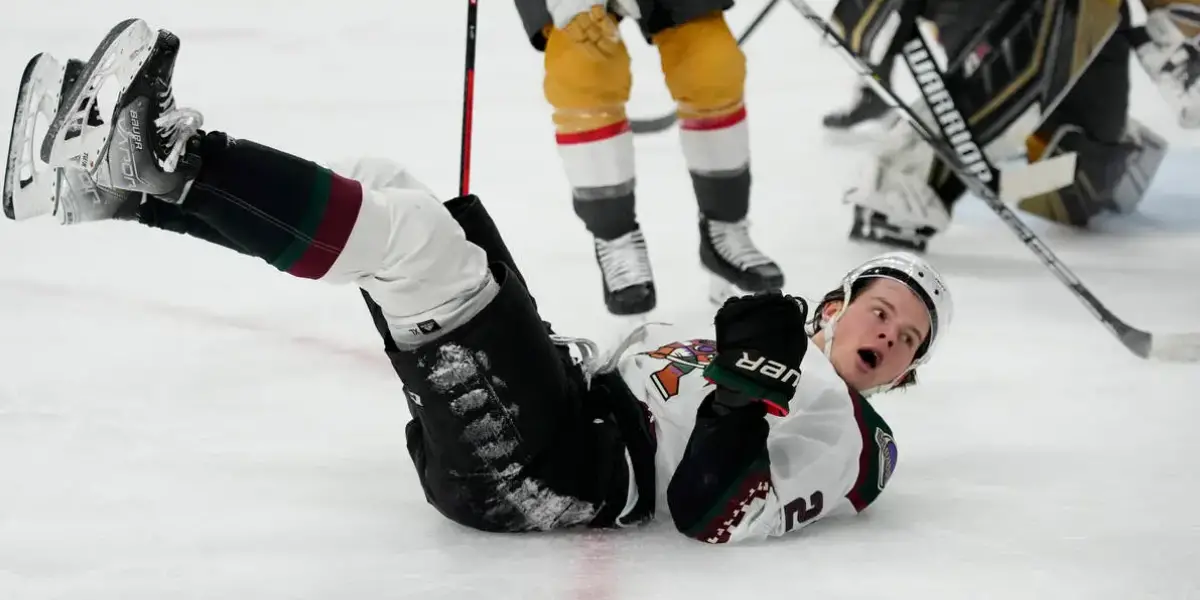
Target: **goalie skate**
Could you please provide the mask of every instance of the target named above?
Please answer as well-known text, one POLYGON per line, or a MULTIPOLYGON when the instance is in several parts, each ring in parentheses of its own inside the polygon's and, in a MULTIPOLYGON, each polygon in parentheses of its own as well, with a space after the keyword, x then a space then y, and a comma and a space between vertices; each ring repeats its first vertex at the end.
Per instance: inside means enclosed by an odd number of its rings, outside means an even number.
POLYGON ((93 175, 103 162, 101 157, 106 156, 114 127, 107 126, 94 127, 88 124, 88 116, 95 107, 104 114, 108 106, 96 106, 103 88, 107 83, 119 88, 112 103, 110 123, 116 123, 121 107, 119 101, 136 78, 155 46, 158 34, 143 21, 138 19, 128 19, 115 26, 102 41, 84 67, 79 79, 66 96, 42 143, 40 155, 43 161, 57 167, 78 164, 93 175))
POLYGON ((52 213, 55 208, 59 183, 57 170, 41 160, 36 150, 36 142, 56 116, 63 88, 64 66, 50 54, 40 53, 30 60, 23 71, 18 91, 7 157, 2 199, 4 215, 10 219, 21 220, 52 213))

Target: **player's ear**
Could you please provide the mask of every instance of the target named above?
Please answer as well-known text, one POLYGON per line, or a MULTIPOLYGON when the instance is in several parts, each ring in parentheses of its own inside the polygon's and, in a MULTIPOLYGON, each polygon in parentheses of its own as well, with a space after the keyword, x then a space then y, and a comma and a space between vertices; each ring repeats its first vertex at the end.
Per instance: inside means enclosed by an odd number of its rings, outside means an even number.
POLYGON ((834 299, 823 302, 820 313, 821 322, 826 322, 832 319, 841 309, 844 303, 844 301, 840 299, 834 299))

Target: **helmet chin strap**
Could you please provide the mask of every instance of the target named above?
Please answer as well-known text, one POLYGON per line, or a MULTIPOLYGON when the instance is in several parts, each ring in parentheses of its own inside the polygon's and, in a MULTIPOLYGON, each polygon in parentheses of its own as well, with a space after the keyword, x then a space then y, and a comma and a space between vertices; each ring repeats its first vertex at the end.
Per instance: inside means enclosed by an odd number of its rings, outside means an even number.
POLYGON ((842 304, 833 317, 822 322, 821 330, 825 332, 825 338, 822 350, 827 357, 832 359, 832 349, 836 326, 848 306, 851 293, 852 283, 847 280, 843 285, 843 297, 842 304))

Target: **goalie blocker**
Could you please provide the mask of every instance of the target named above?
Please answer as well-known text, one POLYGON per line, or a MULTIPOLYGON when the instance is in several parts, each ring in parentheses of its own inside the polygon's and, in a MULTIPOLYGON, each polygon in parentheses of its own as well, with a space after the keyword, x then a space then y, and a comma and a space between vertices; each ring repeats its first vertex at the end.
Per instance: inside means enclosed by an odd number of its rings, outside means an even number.
MULTIPOLYGON (((1028 213, 1072 226, 1085 226, 1103 212, 1129 212, 1138 205, 1165 152, 1165 140, 1128 116, 1129 56, 1132 47, 1127 6, 1116 0, 1084 3, 1066 0, 1010 1, 982 10, 967 3, 957 11, 953 32, 941 31, 947 59, 943 77, 922 78, 922 70, 938 68, 932 56, 920 56, 925 45, 894 42, 919 37, 915 18, 924 11, 921 0, 906 0, 890 4, 895 10, 859 11, 869 19, 888 19, 895 37, 873 43, 901 48, 920 86, 945 84, 945 90, 923 90, 928 97, 940 91, 950 101, 921 107, 925 121, 959 119, 991 162, 1002 169, 1001 197, 1028 213)), ((902 121, 889 131, 882 148, 868 163, 862 185, 849 189, 846 199, 857 211, 851 239, 866 239, 923 251, 929 239, 948 225, 953 206, 966 190, 964 185, 902 121)), ((867 23, 843 24, 846 31, 870 31, 881 28, 867 23)))

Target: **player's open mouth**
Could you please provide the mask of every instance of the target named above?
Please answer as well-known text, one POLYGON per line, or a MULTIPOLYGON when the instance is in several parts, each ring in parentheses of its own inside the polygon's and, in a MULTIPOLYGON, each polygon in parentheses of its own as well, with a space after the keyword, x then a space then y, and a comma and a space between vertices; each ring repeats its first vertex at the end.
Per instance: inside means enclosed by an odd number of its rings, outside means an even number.
POLYGON ((870 369, 873 369, 877 367, 880 361, 880 357, 878 352, 866 348, 858 350, 858 355, 862 363, 870 369))

